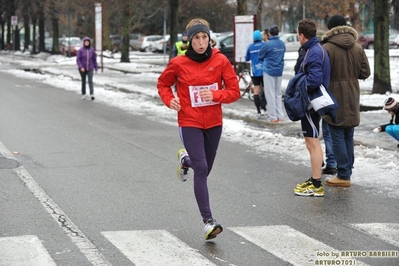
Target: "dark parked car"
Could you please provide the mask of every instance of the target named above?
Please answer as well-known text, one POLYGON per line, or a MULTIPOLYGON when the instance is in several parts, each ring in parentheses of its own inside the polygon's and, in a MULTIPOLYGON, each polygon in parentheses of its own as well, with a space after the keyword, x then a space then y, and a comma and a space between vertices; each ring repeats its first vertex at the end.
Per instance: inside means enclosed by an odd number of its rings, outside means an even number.
POLYGON ((111 41, 112 52, 119 52, 120 50, 122 37, 119 35, 111 35, 109 36, 111 41))
POLYGON ((218 47, 222 54, 224 54, 229 60, 231 64, 234 64, 234 33, 230 33, 230 34, 223 35, 219 37, 218 42, 218 47))
POLYGON ((360 45, 361 44, 364 49, 374 49, 374 34, 367 34, 359 37, 357 41, 360 45))
MULTIPOLYGON (((134 34, 129 34, 129 51, 136 51, 140 49, 141 41, 141 40, 144 35, 143 35, 139 33, 132 33, 134 34)), ((110 35, 111 45, 113 53, 114 52, 119 52, 121 48, 122 42, 122 36, 120 35, 110 35)))
MULTIPOLYGON (((360 43, 364 49, 374 49, 374 34, 367 34, 358 38, 358 43, 360 43)), ((398 47, 399 39, 398 34, 390 34, 389 37, 389 48, 392 49, 398 49, 398 47)))

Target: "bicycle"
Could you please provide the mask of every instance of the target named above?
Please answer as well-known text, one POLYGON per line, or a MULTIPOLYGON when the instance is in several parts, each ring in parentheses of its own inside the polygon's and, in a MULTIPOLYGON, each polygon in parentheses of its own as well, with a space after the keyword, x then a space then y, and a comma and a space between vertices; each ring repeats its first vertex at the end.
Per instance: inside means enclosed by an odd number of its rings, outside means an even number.
POLYGON ((253 100, 254 100, 253 91, 253 83, 249 73, 249 70, 247 69, 243 69, 237 76, 239 83, 240 83, 241 79, 244 84, 244 90, 241 95, 241 99, 245 94, 248 94, 248 99, 253 100), (249 78, 249 82, 248 80, 249 78))

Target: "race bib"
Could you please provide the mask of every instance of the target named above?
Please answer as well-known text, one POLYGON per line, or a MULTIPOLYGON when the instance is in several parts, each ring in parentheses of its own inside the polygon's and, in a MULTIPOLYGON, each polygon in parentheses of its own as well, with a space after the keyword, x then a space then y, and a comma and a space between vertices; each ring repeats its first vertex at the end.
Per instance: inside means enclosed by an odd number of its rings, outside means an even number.
POLYGON ((201 98, 199 94, 200 90, 205 89, 213 90, 217 90, 218 88, 218 83, 216 83, 209 85, 193 86, 189 86, 189 89, 191 104, 192 107, 200 107, 214 105, 219 104, 216 102, 210 101, 206 101, 202 98, 201 98))

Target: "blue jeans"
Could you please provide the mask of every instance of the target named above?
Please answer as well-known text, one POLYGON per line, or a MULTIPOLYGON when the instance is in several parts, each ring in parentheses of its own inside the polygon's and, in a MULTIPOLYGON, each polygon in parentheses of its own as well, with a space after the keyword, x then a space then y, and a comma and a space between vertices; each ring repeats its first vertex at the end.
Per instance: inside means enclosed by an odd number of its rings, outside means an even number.
POLYGON ((325 145, 326 163, 326 167, 331 168, 336 168, 337 165, 335 159, 334 154, 332 148, 332 141, 330 135, 329 129, 329 125, 323 118, 322 121, 322 128, 323 138, 325 145))
POLYGON ((330 135, 332 143, 332 148, 334 155, 336 161, 337 167, 338 178, 345 180, 350 180, 354 163, 354 127, 338 127, 330 125, 329 126, 330 135))
POLYGON ((92 95, 94 94, 93 83, 93 70, 90 70, 83 72, 79 70, 79 72, 81 76, 81 81, 82 85, 81 89, 82 95, 85 95, 86 93, 86 76, 88 77, 88 81, 89 85, 90 95, 92 95))

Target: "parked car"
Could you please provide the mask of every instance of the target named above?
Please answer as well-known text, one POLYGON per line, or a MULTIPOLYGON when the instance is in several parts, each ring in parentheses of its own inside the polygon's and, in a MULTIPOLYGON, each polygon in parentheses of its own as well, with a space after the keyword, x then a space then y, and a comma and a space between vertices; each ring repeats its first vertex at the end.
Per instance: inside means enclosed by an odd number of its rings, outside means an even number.
POLYGON ((296 33, 281 33, 283 34, 279 35, 279 39, 283 41, 286 47, 286 52, 297 52, 301 46, 301 45, 299 41, 298 36, 296 33))
POLYGON ((61 39, 60 46, 60 53, 67 56, 68 56, 70 52, 70 56, 76 56, 79 50, 83 45, 82 40, 78 37, 68 37, 70 38, 61 39))
POLYGON ((111 41, 111 47, 113 53, 118 52, 120 51, 122 38, 120 35, 110 35, 109 37, 111 41))
MULTIPOLYGON (((154 52, 158 52, 163 53, 164 47, 166 44, 166 52, 169 52, 170 46, 171 48, 170 40, 170 36, 169 34, 164 36, 166 37, 164 38, 162 37, 161 39, 155 42, 155 46, 154 52)), ((177 36, 177 41, 181 41, 182 37, 182 35, 180 32, 177 36)))
POLYGON ((221 52, 223 54, 228 58, 231 64, 234 64, 234 33, 230 33, 228 34, 223 35, 218 39, 217 44, 217 46, 221 52))
POLYGON ((367 34, 359 37, 357 41, 360 45, 361 44, 364 49, 374 49, 374 34, 367 34))
MULTIPOLYGON (((360 43, 364 49, 374 49, 374 34, 367 34, 358 38, 358 43, 360 43)), ((399 35, 397 34, 390 34, 389 37, 389 49, 398 49, 399 45, 399 35)))
POLYGON ((53 37, 47 37, 44 39, 45 45, 45 49, 47 52, 51 52, 52 51, 53 41, 53 37))
POLYGON ((150 36, 145 36, 141 38, 141 42, 140 49, 138 49, 142 52, 151 52, 156 51, 155 45, 157 41, 161 40, 164 37, 160 35, 148 35, 150 36))
POLYGON ((389 48, 392 49, 398 49, 399 47, 399 34, 391 34, 389 37, 389 48))
POLYGON ((144 37, 145 36, 139 33, 131 33, 133 34, 129 34, 129 40, 130 50, 136 51, 140 50, 141 43, 142 37, 144 37))

